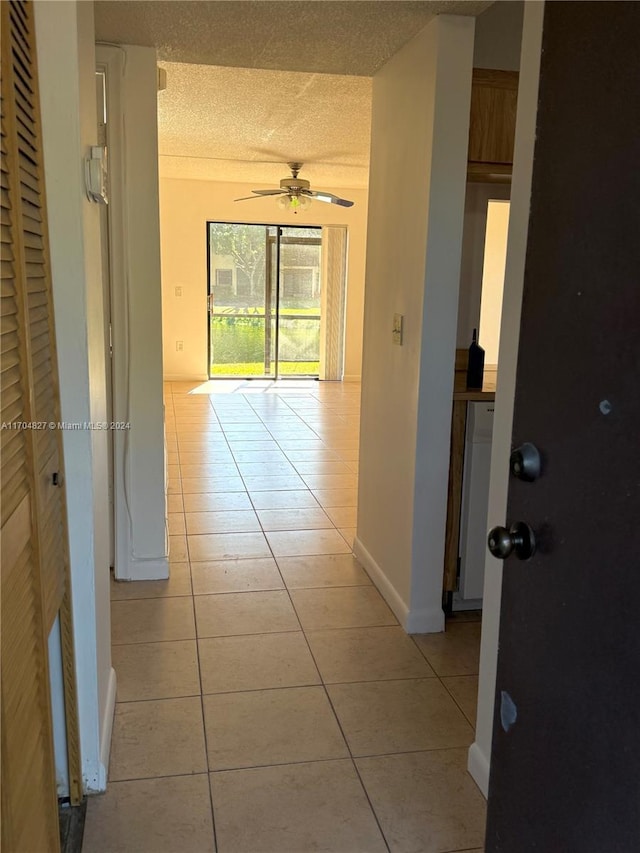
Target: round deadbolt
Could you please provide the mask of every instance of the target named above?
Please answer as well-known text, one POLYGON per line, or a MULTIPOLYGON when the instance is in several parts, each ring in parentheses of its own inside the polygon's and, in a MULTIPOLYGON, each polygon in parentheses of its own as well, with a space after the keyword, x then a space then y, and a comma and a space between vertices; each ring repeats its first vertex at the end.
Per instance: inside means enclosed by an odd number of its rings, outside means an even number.
POLYGON ((540 476, 541 470, 541 458, 540 453, 534 445, 526 441, 524 444, 512 451, 510 458, 510 468, 512 475, 521 480, 528 482, 533 482, 540 476))

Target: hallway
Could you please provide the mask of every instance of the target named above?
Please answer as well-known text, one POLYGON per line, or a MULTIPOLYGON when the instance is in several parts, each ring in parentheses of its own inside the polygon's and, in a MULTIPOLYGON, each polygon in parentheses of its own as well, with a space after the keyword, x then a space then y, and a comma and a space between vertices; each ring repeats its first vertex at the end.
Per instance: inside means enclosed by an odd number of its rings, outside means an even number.
POLYGON ((338 853, 480 853, 483 844, 485 802, 466 770, 467 750, 474 737, 480 622, 454 619, 445 634, 408 637, 351 553, 356 517, 360 386, 348 383, 215 381, 200 386, 176 381, 165 385, 171 580, 112 585, 112 643, 118 690, 107 794, 89 799, 83 852, 94 853, 306 853, 311 850, 338 853))

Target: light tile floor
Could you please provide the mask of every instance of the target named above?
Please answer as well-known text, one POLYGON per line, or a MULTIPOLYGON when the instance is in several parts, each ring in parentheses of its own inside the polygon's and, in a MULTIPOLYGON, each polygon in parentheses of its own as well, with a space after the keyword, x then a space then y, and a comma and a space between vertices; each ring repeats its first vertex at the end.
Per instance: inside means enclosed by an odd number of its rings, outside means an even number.
POLYGON ((473 738, 479 650, 479 622, 451 622, 445 634, 408 638, 350 550, 356 526, 359 408, 359 385, 309 382, 265 383, 212 382, 198 387, 182 382, 165 385, 169 485, 170 581, 112 585, 113 662, 119 679, 107 794, 89 800, 83 853, 378 853, 481 852, 485 815, 484 800, 466 771, 466 751, 473 738))

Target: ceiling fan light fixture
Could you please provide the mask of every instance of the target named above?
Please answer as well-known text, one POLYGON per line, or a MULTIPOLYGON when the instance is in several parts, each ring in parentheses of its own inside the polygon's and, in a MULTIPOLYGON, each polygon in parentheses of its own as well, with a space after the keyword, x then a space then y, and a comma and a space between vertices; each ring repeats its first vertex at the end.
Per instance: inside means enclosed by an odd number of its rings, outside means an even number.
POLYGON ((275 195, 279 197, 278 203, 281 209, 296 213, 300 210, 305 210, 310 207, 313 198, 320 201, 338 205, 344 207, 352 207, 354 202, 350 200, 341 198, 329 192, 312 190, 309 181, 299 178, 298 173, 303 164, 292 162, 288 164, 292 174, 290 178, 281 179, 279 188, 251 190, 254 195, 237 199, 235 201, 241 201, 275 195))
POLYGON ((311 199, 305 195, 290 195, 282 195, 278 200, 278 205, 281 209, 296 213, 300 210, 307 210, 311 205, 311 199))

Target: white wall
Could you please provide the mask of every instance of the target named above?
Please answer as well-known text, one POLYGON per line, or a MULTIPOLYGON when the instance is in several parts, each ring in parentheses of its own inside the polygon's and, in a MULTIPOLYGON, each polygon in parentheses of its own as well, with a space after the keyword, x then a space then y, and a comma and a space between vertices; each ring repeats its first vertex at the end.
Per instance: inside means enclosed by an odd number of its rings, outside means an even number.
POLYGON ((504 283, 509 215, 509 201, 491 200, 488 206, 485 246, 483 268, 480 319, 478 330, 478 339, 485 352, 485 366, 496 366, 498 362, 498 354, 504 283))
POLYGON ((442 580, 451 415, 473 51, 474 18, 438 16, 396 54, 374 77, 366 276, 358 526, 355 550, 407 631, 438 631, 443 629, 442 580), (404 315, 404 346, 393 346, 391 330, 394 312, 404 315))
MULTIPOLYGON (((519 335, 531 189, 544 6, 543 2, 530 2, 525 5, 512 189, 499 356, 499 366, 494 421, 487 529, 505 523, 506 516, 510 453, 519 335)), ((486 797, 488 792, 493 720, 502 576, 502 563, 491 556, 488 551, 486 556, 478 704, 475 741, 469 751, 469 770, 486 797)))
POLYGON ((498 0, 476 19, 476 28, 474 52, 474 67, 501 70, 519 70, 522 27, 525 2, 521 0, 498 0))
POLYGON ((256 185, 162 178, 160 184, 160 217, 161 221, 164 376, 169 379, 204 379, 207 375, 207 284, 206 221, 211 220, 306 226, 337 224, 348 226, 346 334, 344 374, 346 380, 358 380, 361 374, 367 201, 367 192, 360 189, 330 188, 337 194, 348 197, 356 203, 351 209, 314 201, 309 210, 298 214, 280 210, 273 198, 234 203, 234 199, 249 196, 256 185), (176 352, 175 340, 184 341, 184 351, 176 352), (182 286, 183 296, 175 297, 175 286, 182 286))
MULTIPOLYGON (((83 185, 83 158, 90 144, 96 144, 96 121, 93 4, 66 2, 36 2, 35 7, 51 259, 62 417, 66 421, 105 421, 106 415, 105 358, 99 212, 86 198, 83 185)), ((72 585, 83 785, 88 792, 105 788, 116 678, 111 667, 110 645, 107 462, 104 431, 66 431, 63 436, 72 585)))
POLYGON ((125 46, 97 48, 98 59, 107 76, 107 123, 110 182, 109 222, 113 356, 113 420, 130 424, 130 428, 114 432, 115 514, 115 575, 120 580, 162 579, 168 577, 164 468, 164 414, 162 396, 162 299, 161 294, 157 122, 157 68, 154 48, 125 46))

